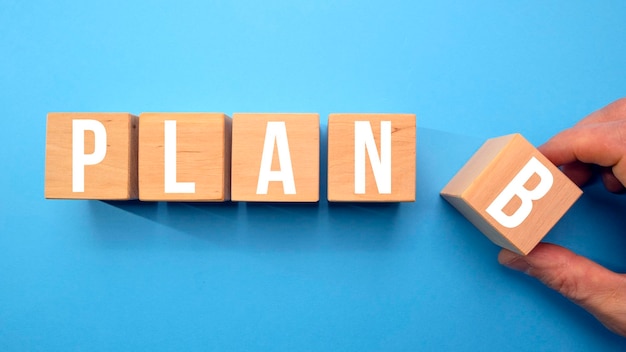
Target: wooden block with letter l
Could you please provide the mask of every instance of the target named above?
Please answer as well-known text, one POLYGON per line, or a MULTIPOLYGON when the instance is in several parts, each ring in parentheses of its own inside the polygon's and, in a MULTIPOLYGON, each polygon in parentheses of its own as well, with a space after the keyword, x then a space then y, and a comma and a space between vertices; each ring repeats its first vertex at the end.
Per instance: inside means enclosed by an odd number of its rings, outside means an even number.
POLYGON ((560 219, 583 193, 573 182, 518 133, 487 140, 484 144, 457 173, 441 191, 441 195, 457 209, 495 244, 526 256, 560 219))
POLYGON ((182 201, 205 202, 223 202, 230 198, 230 152, 231 118, 221 113, 141 113, 139 121, 139 198, 143 201, 182 201))
POLYGON ((233 115, 232 147, 232 170, 231 189, 233 201, 276 202, 317 202, 319 198, 319 115, 311 113, 302 114, 298 113, 279 114, 269 113, 262 114, 248 113, 238 113, 233 115))
POLYGON ((359 202, 415 202, 416 156, 416 116, 412 114, 330 114, 328 122, 328 200, 334 202, 338 201, 359 202))
POLYGON ((45 179, 45 198, 53 199, 129 200, 137 198, 137 117, 127 113, 62 113, 49 113, 47 117, 45 179))

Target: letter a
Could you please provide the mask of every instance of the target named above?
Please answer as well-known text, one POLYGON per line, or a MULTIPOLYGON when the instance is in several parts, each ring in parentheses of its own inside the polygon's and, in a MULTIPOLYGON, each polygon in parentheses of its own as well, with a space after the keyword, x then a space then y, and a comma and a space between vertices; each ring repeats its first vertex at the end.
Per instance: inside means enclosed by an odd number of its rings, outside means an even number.
POLYGON ((283 190, 284 194, 296 194, 295 184, 286 129, 285 121, 271 121, 267 123, 266 132, 257 187, 256 194, 268 194, 269 181, 278 181, 283 182, 283 190), (275 144, 278 149, 278 155, 280 166, 280 171, 274 171, 271 170, 275 144))
POLYGON ((164 120, 165 127, 164 132, 164 193, 195 193, 195 182, 177 182, 177 129, 176 120, 164 120))
POLYGON ((105 127, 100 121, 84 119, 72 120, 72 192, 84 192, 84 188, 85 178, 84 169, 86 165, 94 165, 103 161, 106 155, 107 143, 107 135, 105 127), (95 136, 93 153, 89 154, 85 154, 85 131, 91 130, 95 136))
POLYGON ((548 193, 552 186, 553 182, 553 176, 545 166, 533 156, 530 160, 496 198, 489 206, 486 210, 498 223, 507 228, 513 228, 518 226, 528 217, 532 210, 532 202, 540 199, 548 193), (521 200, 521 205, 512 215, 508 215, 503 212, 504 207, 517 195, 521 200), (525 188, 526 182, 536 173, 540 178, 539 184, 532 190, 525 188))
POLYGON ((355 194, 365 194, 365 149, 367 149, 367 153, 369 157, 379 194, 391 194, 391 121, 381 121, 380 152, 379 156, 371 127, 369 121, 355 121, 355 163, 355 194))

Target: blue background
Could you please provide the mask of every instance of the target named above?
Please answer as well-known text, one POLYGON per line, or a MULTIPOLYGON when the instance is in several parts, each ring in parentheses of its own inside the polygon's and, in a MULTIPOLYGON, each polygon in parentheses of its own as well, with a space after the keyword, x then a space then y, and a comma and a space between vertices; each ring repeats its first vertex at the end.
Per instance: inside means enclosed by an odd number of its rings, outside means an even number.
MULTIPOLYGON (((318 350, 388 351, 405 350, 624 350, 626 341, 608 332, 587 313, 533 280, 496 264, 498 249, 437 194, 485 139, 518 131, 537 145, 591 112, 626 94, 626 3, 621 1, 438 2, 384 1, 68 1, 2 1, 0 5, 0 181, 0 351, 244 350, 285 351, 318 350), (320 112, 322 122, 322 161, 326 155, 326 117, 330 112, 406 112, 418 115, 417 202, 405 204, 328 204, 325 200, 326 183, 321 183, 322 201, 315 205, 153 203, 43 200, 46 113, 54 111, 141 111, 320 112)), ((617 271, 626 271, 624 198, 605 193, 601 186, 592 186, 548 235, 547 240, 564 245, 617 271)))

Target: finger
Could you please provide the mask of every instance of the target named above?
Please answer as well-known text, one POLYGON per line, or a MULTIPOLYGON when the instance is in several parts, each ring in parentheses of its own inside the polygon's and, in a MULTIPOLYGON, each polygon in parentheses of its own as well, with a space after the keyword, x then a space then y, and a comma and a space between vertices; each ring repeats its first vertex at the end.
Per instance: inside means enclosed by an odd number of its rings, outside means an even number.
POLYGON ((539 280, 547 286, 557 291, 569 299, 587 310, 606 326, 613 331, 626 337, 626 277, 608 270, 603 267, 560 246, 545 243, 541 243, 526 257, 507 250, 501 250, 498 259, 501 264, 515 270, 521 271, 539 280))
POLYGON ((594 174, 593 170, 592 165, 579 162, 573 162, 573 163, 562 165, 561 171, 577 185, 581 187, 590 181, 594 174))
POLYGON ((626 184, 626 160, 623 160, 626 153, 626 120, 601 124, 592 124, 568 129, 556 135, 538 149, 553 163, 558 166, 575 162, 579 162, 598 165, 613 168, 613 173, 622 184, 626 184))
POLYGON ((597 123, 607 122, 620 120, 626 118, 626 98, 621 98, 602 108, 592 113, 577 123, 576 126, 580 126, 588 124, 597 123))
POLYGON ((623 193, 626 189, 624 186, 617 178, 613 173, 612 168, 603 168, 601 172, 602 180, 604 185, 607 190, 613 193, 623 193))

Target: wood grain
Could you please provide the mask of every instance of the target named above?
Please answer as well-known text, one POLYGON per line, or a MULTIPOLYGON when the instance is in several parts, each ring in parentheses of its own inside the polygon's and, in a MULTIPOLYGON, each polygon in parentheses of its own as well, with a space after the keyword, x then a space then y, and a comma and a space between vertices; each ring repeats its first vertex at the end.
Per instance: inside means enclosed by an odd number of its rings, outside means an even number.
MULTIPOLYGON (((458 172, 442 190, 440 194, 456 208, 483 233, 497 245, 522 254, 528 254, 541 240, 569 209, 582 193, 578 187, 524 138, 518 133, 488 140, 458 172), (533 156, 550 171, 554 179, 552 186, 546 195, 532 203, 532 210, 528 217, 519 225, 513 228, 504 227, 486 212, 487 208, 533 156)), ((520 206, 515 198, 505 207, 505 212, 513 212, 520 206)), ((538 180, 531 178, 525 186, 528 190, 534 188, 538 180)))
MULTIPOLYGON (((137 198, 137 117, 127 113, 86 113, 74 112, 68 113, 54 112, 47 115, 45 178, 45 197, 51 199, 85 199, 108 200, 128 200, 137 198), (77 119, 96 120, 103 124, 107 134, 105 158, 98 164, 85 166, 85 185, 84 192, 73 192, 72 185, 72 121, 77 119)), ((93 132, 85 131, 85 153, 93 153, 94 145, 94 137, 93 132)))
POLYGON ((206 202, 222 202, 228 200, 230 195, 230 150, 231 118, 221 113, 156 113, 141 113, 139 120, 139 199, 145 201, 183 201, 206 202), (165 193, 165 153, 164 149, 165 127, 165 120, 176 121, 176 182, 193 182, 195 186, 195 193, 165 193))
MULTIPOLYGON (((319 115, 314 113, 233 113, 231 194, 233 201, 266 202, 317 202, 319 198, 319 150, 320 146, 319 115), (257 188, 266 133, 267 123, 272 122, 285 122, 286 131, 296 190, 296 194, 288 194, 284 192, 283 182, 273 181, 269 183, 267 194, 257 194, 257 188)), ((280 170, 278 154, 278 149, 274 147, 274 154, 272 158, 272 170, 280 170)))
POLYGON ((330 114, 328 124, 328 200, 334 202, 415 202, 416 154, 416 116, 412 114, 330 114), (369 121, 378 150, 380 150, 381 121, 391 121, 391 194, 381 194, 378 189, 370 163, 366 160, 365 189, 365 194, 356 194, 355 189, 355 121, 369 121))

